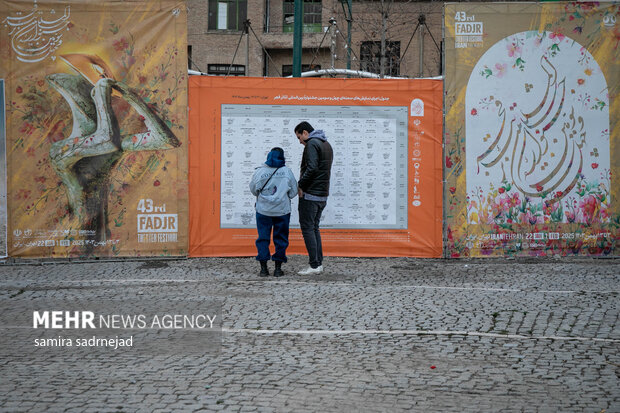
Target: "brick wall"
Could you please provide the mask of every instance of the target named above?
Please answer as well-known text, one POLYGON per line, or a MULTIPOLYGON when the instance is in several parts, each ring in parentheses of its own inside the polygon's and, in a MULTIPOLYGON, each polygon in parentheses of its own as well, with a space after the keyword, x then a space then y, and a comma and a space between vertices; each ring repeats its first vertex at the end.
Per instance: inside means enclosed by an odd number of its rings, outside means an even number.
MULTIPOLYGON (((411 3, 385 2, 388 20, 386 40, 400 42, 400 52, 403 57, 400 66, 400 75, 407 77, 424 77, 440 75, 440 52, 435 45, 432 38, 440 45, 441 39, 443 2, 411 3), (426 32, 424 38, 423 61, 423 69, 420 73, 420 38, 417 32, 405 54, 405 49, 417 24, 419 14, 425 14, 427 26, 431 31, 432 37, 426 32)), ((269 62, 268 76, 278 76, 274 66, 281 72, 283 64, 292 64, 293 33, 282 33, 283 18, 282 13, 283 0, 248 0, 247 14, 256 37, 250 31, 249 40, 249 76, 263 76, 265 64, 263 50, 260 43, 265 47, 275 63, 269 62), (264 32, 266 1, 269 1, 269 32, 264 32)), ((192 46, 193 69, 206 72, 209 64, 230 64, 241 35, 241 31, 217 31, 208 29, 208 0, 188 0, 188 44, 192 46)), ((358 70, 361 45, 363 41, 381 41, 381 2, 366 2, 354 1, 353 5, 352 50, 351 69, 358 70)), ((340 1, 323 0, 322 24, 324 28, 329 27, 329 18, 334 17, 341 32, 336 39, 336 55, 335 68, 346 68, 346 52, 347 24, 340 1)), ((305 33, 303 39, 302 64, 308 64, 312 61, 324 68, 331 68, 330 36, 323 33, 305 33)), ((246 39, 242 38, 233 64, 246 65, 246 39)))

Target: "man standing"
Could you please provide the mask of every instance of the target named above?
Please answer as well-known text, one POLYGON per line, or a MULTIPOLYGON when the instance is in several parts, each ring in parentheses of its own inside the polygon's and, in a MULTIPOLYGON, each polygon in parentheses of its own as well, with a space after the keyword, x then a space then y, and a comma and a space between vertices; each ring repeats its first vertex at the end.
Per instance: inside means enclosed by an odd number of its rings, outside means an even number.
POLYGON ((300 143, 305 146, 303 153, 298 184, 299 206, 299 222, 309 258, 309 267, 298 272, 299 275, 307 275, 318 274, 323 271, 323 256, 319 225, 322 212, 326 205, 329 193, 330 177, 333 155, 333 150, 322 130, 315 130, 309 123, 304 121, 297 125, 294 131, 300 143))

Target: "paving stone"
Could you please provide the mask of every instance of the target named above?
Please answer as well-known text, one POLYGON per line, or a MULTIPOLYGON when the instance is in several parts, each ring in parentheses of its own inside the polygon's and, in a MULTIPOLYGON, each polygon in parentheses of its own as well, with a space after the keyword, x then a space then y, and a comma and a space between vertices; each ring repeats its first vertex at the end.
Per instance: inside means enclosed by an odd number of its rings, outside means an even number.
MULTIPOLYGON (((529 261, 488 259, 461 261, 407 259, 325 258, 326 276, 314 277, 285 276, 277 281, 257 278, 253 258, 217 258, 162 261, 166 267, 142 269, 143 261, 129 261, 32 265, 0 265, 0 298, 17 310, 43 299, 132 302, 147 298, 157 302, 221 299, 224 332, 219 352, 148 354, 69 352, 32 358, 0 347, 0 411, 326 411, 452 411, 457 412, 510 411, 620 411, 620 309, 620 261, 580 259, 529 261)), ((290 274, 305 265, 306 257, 292 256, 287 266, 290 274)))

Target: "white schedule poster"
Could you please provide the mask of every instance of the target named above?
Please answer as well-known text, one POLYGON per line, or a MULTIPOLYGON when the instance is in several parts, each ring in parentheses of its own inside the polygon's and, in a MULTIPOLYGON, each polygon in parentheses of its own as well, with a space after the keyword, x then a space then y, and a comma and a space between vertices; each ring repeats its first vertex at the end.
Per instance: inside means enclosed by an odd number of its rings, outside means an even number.
MULTIPOLYGON (((313 127, 324 131, 334 151, 329 200, 321 221, 321 228, 348 229, 408 229, 407 187, 408 107, 380 106, 313 106, 291 105, 252 105, 222 104, 221 109, 221 183, 220 228, 255 228, 254 204, 256 199, 249 191, 248 185, 256 167, 264 163, 271 148, 278 146, 284 148, 287 164, 298 180, 302 155, 304 148, 295 137, 294 128, 300 121, 308 121, 313 127)), ((297 197, 292 201, 291 226, 298 226, 297 197)))

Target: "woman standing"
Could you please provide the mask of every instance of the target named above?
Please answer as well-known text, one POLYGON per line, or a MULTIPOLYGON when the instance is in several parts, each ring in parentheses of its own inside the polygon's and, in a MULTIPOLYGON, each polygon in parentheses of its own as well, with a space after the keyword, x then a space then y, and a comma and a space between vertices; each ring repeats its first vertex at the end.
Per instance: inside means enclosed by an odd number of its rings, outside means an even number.
POLYGON ((275 147, 270 151, 264 164, 256 169, 249 186, 253 195, 257 197, 256 206, 256 221, 258 233, 258 238, 255 243, 258 253, 256 260, 260 261, 261 269, 259 276, 263 277, 271 275, 266 264, 271 258, 275 263, 274 277, 280 277, 284 274, 281 268, 282 263, 287 261, 286 250, 289 244, 289 227, 291 208, 291 199, 297 195, 298 191, 297 182, 291 170, 286 166, 283 148, 275 147), (275 252, 272 257, 269 250, 272 229, 273 227, 273 240, 275 247, 275 252))

